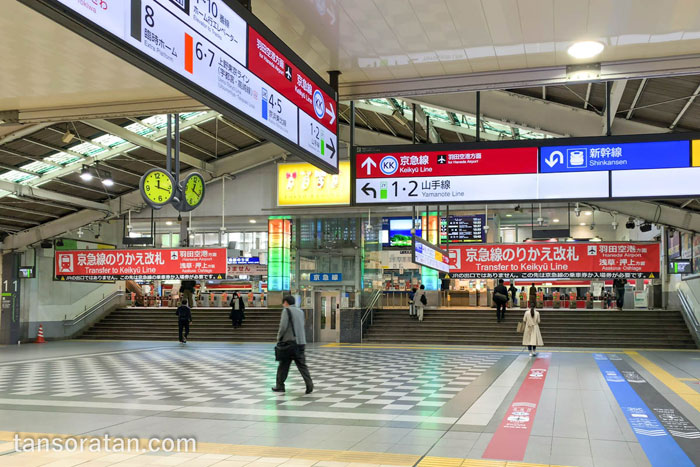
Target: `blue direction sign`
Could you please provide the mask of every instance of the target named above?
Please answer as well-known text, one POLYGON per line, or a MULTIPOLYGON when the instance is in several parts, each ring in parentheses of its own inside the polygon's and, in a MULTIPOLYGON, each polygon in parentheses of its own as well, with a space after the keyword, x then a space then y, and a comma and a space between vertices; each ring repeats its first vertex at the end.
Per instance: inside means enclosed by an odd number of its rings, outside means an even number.
POLYGON ((342 282, 342 273, 314 273, 310 275, 310 282, 342 282))
POLYGON ((585 171, 607 171, 690 167, 690 141, 666 141, 664 142, 650 142, 564 146, 540 147, 540 173, 551 173, 585 171))

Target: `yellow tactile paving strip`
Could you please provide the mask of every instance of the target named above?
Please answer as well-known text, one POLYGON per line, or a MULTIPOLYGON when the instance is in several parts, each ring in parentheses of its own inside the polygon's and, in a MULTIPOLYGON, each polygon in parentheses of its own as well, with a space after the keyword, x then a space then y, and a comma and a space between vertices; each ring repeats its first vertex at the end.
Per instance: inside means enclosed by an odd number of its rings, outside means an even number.
MULTIPOLYGON (((455 345, 438 346, 430 345, 411 345, 389 344, 353 344, 329 343, 321 346, 325 348, 364 349, 410 350, 461 350, 482 351, 505 352, 519 352, 524 351, 522 347, 513 347, 491 346, 480 347, 455 345)), ((540 353, 585 353, 589 354, 598 353, 621 353, 631 351, 677 352, 681 352, 700 353, 700 350, 694 349, 640 349, 618 348, 575 348, 571 349, 561 348, 556 348, 550 349, 543 347, 540 353)))
POLYGON ((700 394, 678 378, 675 377, 662 368, 641 355, 636 351, 628 351, 624 352, 650 373, 668 387, 675 393, 687 402, 696 410, 700 411, 700 394))
MULTIPOLYGON (((15 433, 20 439, 35 438, 83 438, 60 434, 32 433, 19 433, 0 431, 0 464, 4 467, 106 467, 114 466, 125 467, 166 466, 198 467, 289 466, 342 467, 382 467, 397 466, 440 467, 567 467, 553 465, 491 460, 482 460, 436 457, 426 457, 422 459, 417 455, 294 448, 220 444, 216 443, 197 443, 196 452, 186 453, 121 453, 99 452, 23 452, 13 453, 15 433)), ((146 446, 147 440, 141 439, 142 446, 146 446)))

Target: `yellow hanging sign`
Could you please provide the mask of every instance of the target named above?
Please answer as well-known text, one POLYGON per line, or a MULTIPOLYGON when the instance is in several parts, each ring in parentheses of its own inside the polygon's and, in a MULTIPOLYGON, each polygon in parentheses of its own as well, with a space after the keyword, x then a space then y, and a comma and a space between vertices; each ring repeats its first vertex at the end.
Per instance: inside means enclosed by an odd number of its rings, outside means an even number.
POLYGON ((350 161, 341 161, 339 165, 339 174, 335 175, 327 174, 308 163, 291 163, 278 165, 278 206, 287 206, 328 205, 350 205, 350 161))

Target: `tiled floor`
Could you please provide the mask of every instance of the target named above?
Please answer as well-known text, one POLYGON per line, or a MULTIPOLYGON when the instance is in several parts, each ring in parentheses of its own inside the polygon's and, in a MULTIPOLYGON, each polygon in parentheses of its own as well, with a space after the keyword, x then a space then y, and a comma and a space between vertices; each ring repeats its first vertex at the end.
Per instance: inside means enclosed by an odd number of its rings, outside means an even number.
MULTIPOLYGON (((0 466, 40 466, 177 465, 230 467, 242 465, 440 465, 509 466, 519 464, 481 458, 530 369, 531 360, 518 349, 422 348, 335 346, 311 346, 306 353, 317 391, 304 396, 303 383, 293 366, 285 395, 272 394, 268 388, 274 383, 275 365, 270 346, 255 344, 191 344, 135 342, 67 342, 0 348, 0 442, 13 440, 14 433, 139 437, 194 437, 199 445, 196 453, 139 453, 134 455, 101 453, 16 453, 12 443, 0 444, 0 466)), ((593 466, 649 466, 650 462, 597 365, 592 351, 558 351, 554 349, 522 462, 538 465, 593 466)), ((700 426, 700 352, 661 352, 617 353, 696 426, 700 426)))

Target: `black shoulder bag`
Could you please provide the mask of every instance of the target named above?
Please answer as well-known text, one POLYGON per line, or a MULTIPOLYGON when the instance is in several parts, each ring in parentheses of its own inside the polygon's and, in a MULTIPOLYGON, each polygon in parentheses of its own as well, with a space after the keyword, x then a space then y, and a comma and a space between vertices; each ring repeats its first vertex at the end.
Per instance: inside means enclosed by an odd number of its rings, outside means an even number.
POLYGON ((293 335, 295 339, 294 341, 281 341, 276 344, 275 349, 275 357, 276 361, 289 360, 294 359, 297 355, 298 350, 298 346, 296 342, 296 336, 292 317, 290 309, 286 308, 285 310, 287 314, 289 325, 291 326, 293 335))

